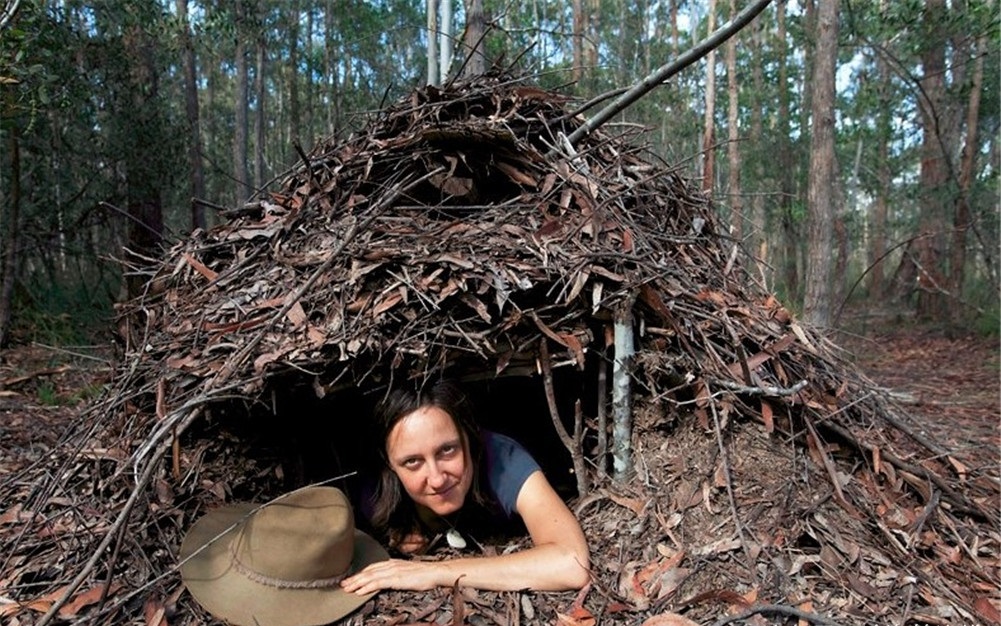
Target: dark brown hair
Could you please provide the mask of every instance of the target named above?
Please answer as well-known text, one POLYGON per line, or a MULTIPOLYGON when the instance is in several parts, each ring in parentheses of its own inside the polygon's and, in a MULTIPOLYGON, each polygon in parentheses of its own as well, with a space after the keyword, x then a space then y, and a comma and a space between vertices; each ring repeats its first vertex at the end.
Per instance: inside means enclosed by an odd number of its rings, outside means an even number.
POLYGON ((453 420, 463 440, 464 448, 468 451, 473 477, 469 495, 477 502, 482 503, 484 499, 480 485, 479 471, 483 445, 480 430, 474 418, 472 404, 464 391, 452 380, 440 380, 426 389, 394 389, 376 406, 372 426, 372 442, 378 453, 379 466, 372 468, 378 477, 370 504, 371 522, 375 530, 389 539, 391 546, 407 533, 419 530, 420 524, 415 504, 404 492, 398 477, 391 468, 386 447, 386 442, 391 431, 402 418, 421 408, 434 407, 442 410, 453 420))

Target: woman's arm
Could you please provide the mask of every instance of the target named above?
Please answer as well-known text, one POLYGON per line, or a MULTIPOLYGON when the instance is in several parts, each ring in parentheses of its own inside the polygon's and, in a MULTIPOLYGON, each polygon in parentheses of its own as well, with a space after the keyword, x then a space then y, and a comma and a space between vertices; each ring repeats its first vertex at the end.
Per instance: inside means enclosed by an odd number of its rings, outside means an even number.
POLYGON ((551 486, 541 471, 535 471, 524 483, 517 498, 516 509, 524 521, 533 541, 533 547, 516 553, 487 557, 471 557, 433 562, 392 560, 375 563, 341 583, 346 591, 365 594, 382 589, 425 590, 441 586, 451 586, 457 582, 463 586, 496 591, 527 589, 556 591, 581 588, 589 581, 589 557, 587 544, 579 522, 551 486))

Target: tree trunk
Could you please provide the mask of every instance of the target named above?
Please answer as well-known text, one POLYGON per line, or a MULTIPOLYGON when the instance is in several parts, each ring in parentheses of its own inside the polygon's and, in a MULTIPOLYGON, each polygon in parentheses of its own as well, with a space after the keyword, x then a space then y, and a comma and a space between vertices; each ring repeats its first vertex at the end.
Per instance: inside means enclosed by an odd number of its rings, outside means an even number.
MULTIPOLYGON (((702 173, 702 189, 709 196, 713 196, 715 156, 715 101, 716 97, 715 80, 716 59, 715 49, 708 52, 706 64, 706 77, 705 112, 702 145, 703 164, 702 173)), ((708 32, 714 32, 715 26, 716 0, 709 0, 708 19, 708 32)))
POLYGON ((440 30, 441 34, 440 39, 440 67, 439 76, 441 80, 447 80, 451 69, 453 53, 453 11, 452 0, 440 0, 440 30))
MULTIPOLYGON (((751 210, 748 222, 751 231, 745 235, 748 248, 754 256, 764 286, 767 290, 771 281, 767 279, 767 269, 768 265, 767 252, 766 221, 764 195, 761 191, 765 188, 763 158, 753 158, 750 165, 753 183, 752 188, 755 192, 751 198, 751 210)), ((762 146, 764 141, 763 122, 763 99, 764 79, 762 67, 764 63, 762 47, 762 30, 760 20, 755 20, 751 26, 751 51, 753 94, 750 121, 750 145, 762 146)))
POLYGON ((289 25, 288 40, 289 52, 288 85, 289 129, 290 144, 301 143, 303 128, 300 102, 299 83, 299 74, 296 69, 299 63, 299 43, 300 31, 299 27, 300 9, 300 0, 294 0, 290 3, 288 17, 289 25))
POLYGON ((943 24, 946 16, 945 0, 926 0, 923 27, 921 58, 923 73, 920 83, 923 90, 918 102, 922 123, 921 163, 919 176, 920 194, 919 238, 917 242, 918 288, 917 313, 919 317, 935 320, 944 320, 947 312, 946 288, 948 287, 942 267, 945 256, 945 218, 947 171, 946 155, 943 151, 942 136, 939 120, 944 111, 945 38, 943 32, 943 24))
MULTIPOLYGON (((8 153, 10 160, 10 186, 7 194, 6 211, 0 205, 0 243, 3 253, 0 259, 0 349, 7 347, 10 342, 10 334, 12 319, 13 292, 19 261, 18 248, 19 244, 21 195, 21 164, 17 123, 13 123, 7 132, 8 146, 8 153)), ((4 199, 1 191, 0 200, 4 199)), ((10 87, 4 87, 6 92, 10 87)))
POLYGON ((335 11, 333 0, 327 0, 325 7, 324 24, 324 78, 326 86, 325 104, 326 120, 325 135, 334 136, 336 125, 339 119, 339 106, 340 102, 337 75, 334 59, 334 47, 337 30, 335 26, 335 11))
POLYGON ((826 0, 820 4, 816 25, 816 43, 812 81, 812 125, 808 198, 809 227, 806 284, 804 299, 804 319, 817 326, 825 327, 830 325, 832 312, 832 274, 831 267, 836 191, 835 187, 834 138, 835 74, 837 62, 837 0, 826 0))
POLYGON ((196 56, 188 22, 187 0, 177 0, 176 5, 178 16, 182 29, 182 38, 184 74, 185 109, 189 129, 188 154, 191 197, 191 228, 196 229, 206 227, 206 219, 203 205, 195 201, 206 198, 205 178, 202 155, 197 81, 196 56))
POLYGON ((129 109, 121 113, 134 128, 143 128, 146 132, 136 133, 125 158, 126 168, 125 174, 127 210, 129 214, 127 248, 125 257, 131 268, 126 277, 126 287, 129 298, 140 296, 148 279, 143 269, 151 263, 149 259, 158 257, 162 243, 163 222, 161 192, 163 174, 158 162, 150 157, 159 149, 164 138, 157 132, 165 127, 159 101, 158 75, 154 60, 154 43, 148 39, 144 28, 136 23, 125 28, 124 45, 131 63, 129 70, 129 99, 120 103, 129 109))
MULTIPOLYGON (((739 134, 738 122, 739 116, 739 89, 737 76, 736 59, 737 38, 733 37, 727 42, 726 57, 728 88, 728 161, 729 196, 731 212, 732 235, 736 241, 743 242, 744 235, 743 220, 743 202, 741 184, 741 157, 739 147, 739 134)), ((734 19, 737 12, 735 0, 730 0, 730 20, 734 19)))
POLYGON ((677 56, 679 49, 679 36, 678 13, 678 0, 670 0, 669 9, 670 13, 671 33, 671 48, 673 55, 677 56))
MULTIPOLYGON (((986 39, 982 34, 977 40, 973 53, 976 59, 973 74, 966 120, 966 135, 961 158, 957 198, 955 203, 953 223, 953 235, 951 244, 950 281, 950 290, 954 296, 960 297, 963 291, 966 260, 967 233, 971 223, 969 203, 969 194, 975 166, 977 147, 977 128, 979 121, 979 111, 984 72, 984 59, 986 48, 986 39)), ((952 322, 958 325, 962 320, 962 307, 952 306, 952 322)))
POLYGON ((303 143, 307 152, 311 150, 315 142, 315 92, 313 58, 312 50, 315 40, 314 28, 315 30, 314 13, 311 5, 307 2, 306 21, 306 30, 304 41, 308 43, 304 60, 304 72, 306 77, 304 84, 305 98, 304 115, 305 119, 303 143))
POLYGON ((248 165, 248 110, 249 106, 248 67, 246 45, 246 27, 245 0, 235 0, 236 18, 236 39, 235 56, 236 78, 234 101, 235 117, 233 144, 233 166, 235 186, 235 206, 242 206, 249 196, 250 180, 248 165))
POLYGON ((485 17, 484 13, 483 0, 466 0, 466 7, 467 25, 463 45, 464 50, 469 59, 463 72, 463 77, 479 76, 486 73, 486 58, 484 53, 485 17))
POLYGON ((584 30, 585 18, 583 0, 573 0, 572 4, 573 26, 572 38, 573 54, 573 64, 571 78, 575 84, 580 82, 583 74, 583 54, 584 30))
POLYGON ((799 289, 798 252, 799 234, 793 211, 793 199, 797 196, 794 182, 795 164, 792 142, 790 138, 791 126, 790 98, 787 73, 786 0, 779 0, 776 7, 777 17, 776 56, 778 60, 779 91, 777 141, 780 184, 780 214, 782 238, 782 281, 786 287, 789 300, 794 302, 799 300, 799 289))
POLYGON ((265 144, 265 117, 266 105, 265 72, 266 44, 263 26, 256 39, 255 85, 255 99, 256 103, 254 123, 255 139, 254 180, 256 189, 263 189, 266 185, 265 144))
POLYGON ((891 78, 889 65, 884 53, 878 53, 876 62, 879 85, 878 92, 879 110, 876 117, 876 141, 877 161, 876 166, 877 186, 874 211, 872 218, 869 291, 869 297, 872 302, 881 302, 886 292, 885 277, 885 258, 887 247, 887 225, 889 198, 891 187, 891 174, 889 160, 889 147, 893 130, 892 121, 894 110, 891 94, 891 78))
POLYGON ((440 86, 438 43, 439 32, 438 25, 438 0, 427 0, 426 4, 427 18, 427 84, 431 86, 440 86))

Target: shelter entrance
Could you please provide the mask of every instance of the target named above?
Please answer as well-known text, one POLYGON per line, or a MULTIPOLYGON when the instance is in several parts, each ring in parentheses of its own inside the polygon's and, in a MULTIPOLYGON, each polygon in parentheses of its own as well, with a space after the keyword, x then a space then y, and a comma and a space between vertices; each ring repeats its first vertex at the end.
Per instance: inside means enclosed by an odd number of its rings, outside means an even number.
MULTIPOLYGON (((261 437, 284 469, 284 480, 290 488, 347 475, 348 483, 352 482, 350 476, 379 452, 372 448, 367 431, 376 404, 385 391, 385 387, 353 387, 318 397, 314 390, 303 384, 293 385, 274 391, 273 415, 262 417, 260 425, 269 432, 261 437)), ((538 462, 552 485, 564 499, 575 498, 577 489, 571 456, 556 432, 542 380, 537 376, 509 376, 487 380, 461 381, 462 387, 471 397, 479 425, 483 428, 508 435, 522 444, 538 462)), ((581 371, 554 371, 555 400, 564 426, 572 433, 576 398, 580 396, 586 401, 587 377, 581 371)), ((593 407, 584 406, 584 416, 593 415, 593 407)))

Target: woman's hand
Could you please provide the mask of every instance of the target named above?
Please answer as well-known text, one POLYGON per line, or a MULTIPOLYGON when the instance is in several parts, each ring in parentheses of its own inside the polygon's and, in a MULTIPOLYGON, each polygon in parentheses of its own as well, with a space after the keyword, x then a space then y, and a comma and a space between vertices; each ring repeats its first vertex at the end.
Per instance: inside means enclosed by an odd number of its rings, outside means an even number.
POLYGON ((396 589, 422 591, 453 584, 452 582, 444 580, 444 571, 437 562, 428 562, 393 559, 372 564, 341 582, 341 586, 345 591, 362 595, 368 594, 384 589, 396 589))

